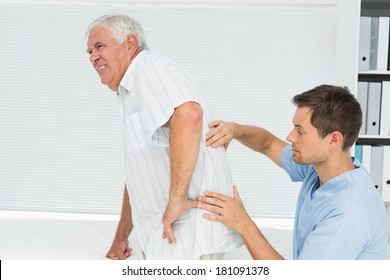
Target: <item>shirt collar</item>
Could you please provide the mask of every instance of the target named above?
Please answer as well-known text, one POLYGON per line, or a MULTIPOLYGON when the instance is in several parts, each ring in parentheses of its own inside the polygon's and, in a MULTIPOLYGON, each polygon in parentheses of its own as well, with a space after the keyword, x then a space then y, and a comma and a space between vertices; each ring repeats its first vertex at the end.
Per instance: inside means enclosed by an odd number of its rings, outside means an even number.
POLYGON ((118 93, 116 94, 120 95, 122 93, 127 93, 128 91, 127 82, 131 76, 136 66, 143 56, 145 56, 148 52, 148 50, 143 50, 136 55, 136 56, 131 62, 122 79, 120 82, 118 89, 118 93))

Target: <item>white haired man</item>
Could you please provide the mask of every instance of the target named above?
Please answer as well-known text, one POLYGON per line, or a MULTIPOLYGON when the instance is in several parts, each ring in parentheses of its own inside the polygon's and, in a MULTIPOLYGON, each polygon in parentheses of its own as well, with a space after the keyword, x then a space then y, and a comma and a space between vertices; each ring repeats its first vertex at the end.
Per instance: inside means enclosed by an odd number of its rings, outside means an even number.
POLYGON ((101 17, 91 23, 87 30, 88 41, 87 45, 91 63, 98 73, 102 83, 118 94, 124 126, 125 142, 126 180, 121 217, 115 238, 106 257, 114 259, 125 259, 132 253, 128 243, 128 237, 134 224, 145 259, 217 259, 222 257, 223 253, 241 245, 242 241, 239 235, 222 224, 209 222, 201 217, 204 210, 197 209, 197 197, 208 188, 232 196, 232 180, 223 148, 215 149, 206 146, 205 135, 208 129, 207 123, 211 120, 210 114, 194 82, 184 70, 170 59, 149 53, 141 24, 126 15, 111 15, 101 17))

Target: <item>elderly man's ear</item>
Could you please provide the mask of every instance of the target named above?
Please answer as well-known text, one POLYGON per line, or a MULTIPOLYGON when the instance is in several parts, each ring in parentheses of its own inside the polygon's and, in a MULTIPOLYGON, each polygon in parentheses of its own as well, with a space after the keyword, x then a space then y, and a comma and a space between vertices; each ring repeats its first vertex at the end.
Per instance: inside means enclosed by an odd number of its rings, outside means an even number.
POLYGON ((137 54, 138 48, 138 40, 136 36, 137 35, 131 34, 130 33, 127 37, 126 41, 128 48, 128 53, 130 57, 131 58, 137 54))

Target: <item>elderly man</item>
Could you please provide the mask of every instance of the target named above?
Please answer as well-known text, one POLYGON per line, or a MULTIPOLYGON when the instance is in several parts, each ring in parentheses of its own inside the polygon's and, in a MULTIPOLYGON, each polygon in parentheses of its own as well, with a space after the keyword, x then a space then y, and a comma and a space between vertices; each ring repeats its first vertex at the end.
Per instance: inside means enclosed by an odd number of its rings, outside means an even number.
POLYGON ((205 211, 196 208, 198 195, 209 189, 232 196, 232 179, 223 148, 215 149, 206 146, 205 135, 208 129, 207 123, 211 120, 209 111, 192 79, 179 65, 167 58, 151 54, 148 49, 142 28, 138 22, 126 15, 110 15, 97 18, 87 29, 88 40, 87 45, 91 63, 97 72, 102 82, 118 95, 123 119, 125 142, 126 179, 121 216, 116 235, 111 248, 107 254, 107 258, 124 259, 130 255, 131 250, 128 246, 128 237, 134 225, 136 230, 145 259, 217 259, 222 257, 223 253, 241 245, 242 241, 238 234, 221 224, 204 220, 201 214, 205 211))

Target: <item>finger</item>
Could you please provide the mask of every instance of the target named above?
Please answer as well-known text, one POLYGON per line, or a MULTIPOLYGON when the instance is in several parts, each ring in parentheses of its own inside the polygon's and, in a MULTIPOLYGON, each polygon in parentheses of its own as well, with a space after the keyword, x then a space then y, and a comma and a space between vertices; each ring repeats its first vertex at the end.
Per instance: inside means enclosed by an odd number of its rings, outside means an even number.
POLYGON ((206 139, 212 142, 214 142, 219 139, 224 137, 225 135, 226 137, 226 131, 225 133, 221 127, 217 127, 213 129, 208 133, 209 137, 206 139))
POLYGON ((120 259, 121 251, 120 249, 116 249, 115 247, 112 247, 106 255, 107 258, 111 259, 116 260, 120 259))
POLYGON ((217 133, 214 129, 212 130, 207 133, 206 134, 206 144, 209 144, 210 141, 209 140, 217 133))
POLYGON ((212 148, 216 148, 220 146, 225 144, 226 142, 226 136, 224 136, 219 139, 211 143, 210 145, 212 148))
POLYGON ((210 192, 208 191, 204 193, 204 197, 211 198, 220 199, 218 200, 225 201, 230 198, 230 197, 220 193, 210 192))
POLYGON ((176 243, 176 240, 173 233, 172 226, 170 225, 166 225, 168 226, 164 226, 164 231, 168 239, 168 243, 170 244, 172 243, 176 243))
POLYGON ((118 260, 118 259, 114 253, 109 253, 106 255, 106 259, 107 258, 114 260, 118 260))
POLYGON ((127 248, 124 255, 125 255, 125 256, 127 259, 130 255, 132 251, 132 249, 131 248, 127 248))
POLYGON ((223 202, 222 200, 210 197, 200 197, 199 201, 203 203, 208 204, 219 207, 220 208, 224 207, 223 206, 223 202))
POLYGON ((163 240, 164 239, 168 239, 167 240, 169 244, 171 243, 170 239, 166 231, 165 232, 165 227, 162 235, 163 240))
POLYGON ((120 250, 116 250, 115 255, 116 253, 116 257, 120 260, 122 260, 126 259, 124 252, 123 252, 120 250))
POLYGON ((206 146, 217 147, 217 143, 220 139, 220 136, 219 138, 216 134, 214 135, 208 139, 207 138, 206 146))
POLYGON ((210 128, 218 126, 221 122, 220 120, 215 120, 210 122, 209 121, 208 125, 210 128))
POLYGON ((206 134, 206 140, 208 144, 215 142, 218 139, 224 136, 225 135, 221 134, 222 130, 220 127, 216 127, 214 128, 206 134))
POLYGON ((199 202, 198 204, 198 208, 209 211, 210 212, 212 212, 216 214, 221 215, 222 211, 222 208, 220 207, 209 204, 203 203, 204 202, 199 202))
POLYGON ((208 220, 215 221, 220 221, 220 217, 219 215, 207 214, 203 214, 202 217, 208 220))
POLYGON ((240 201, 241 201, 240 195, 239 195, 237 186, 235 184, 233 187, 233 192, 234 198, 240 201))

